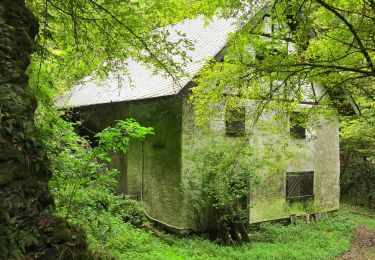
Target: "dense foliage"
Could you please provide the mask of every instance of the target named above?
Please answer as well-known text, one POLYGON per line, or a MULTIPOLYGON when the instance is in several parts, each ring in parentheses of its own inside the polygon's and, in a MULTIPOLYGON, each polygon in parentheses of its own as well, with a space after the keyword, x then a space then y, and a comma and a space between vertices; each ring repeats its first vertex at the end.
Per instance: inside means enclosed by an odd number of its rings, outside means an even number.
POLYGON ((347 118, 343 119, 341 131, 340 135, 341 139, 342 164, 341 175, 341 187, 342 199, 358 205, 366 206, 371 208, 375 208, 375 123, 375 111, 374 107, 367 107, 362 110, 362 114, 353 118, 347 118))
MULTIPOLYGON (((223 61, 212 61, 202 72, 198 79, 199 85, 194 91, 193 101, 199 124, 204 125, 219 112, 211 104, 220 102, 224 104, 230 103, 232 99, 250 99, 254 101, 254 110, 250 116, 252 122, 258 122, 261 114, 268 110, 277 111, 278 117, 287 116, 292 111, 301 109, 300 101, 308 101, 312 107, 302 111, 305 118, 315 115, 331 116, 335 112, 326 108, 336 108, 341 116, 341 144, 344 160, 353 155, 353 159, 349 160, 342 180, 343 190, 350 194, 355 186, 358 196, 365 204, 373 205, 375 191, 373 184, 375 170, 373 145, 375 141, 373 114, 374 116, 375 72, 374 64, 375 52, 373 45, 373 32, 375 17, 375 1, 335 0, 232 1, 228 4, 209 1, 208 5, 215 6, 227 16, 236 21, 239 29, 231 38, 225 51, 226 55, 223 61), (319 91, 317 86, 324 86, 323 91, 319 91)), ((306 127, 314 127, 313 123, 306 127)))
POLYGON ((63 120, 50 112, 48 116, 39 121, 39 128, 48 142, 45 148, 48 154, 53 173, 49 186, 55 200, 55 214, 83 227, 92 241, 100 241, 102 246, 115 235, 113 229, 118 225, 131 229, 130 224, 134 227, 142 227, 146 222, 142 208, 137 202, 130 200, 125 200, 120 196, 115 196, 114 189, 117 183, 115 179, 118 170, 108 168, 108 163, 111 159, 111 153, 127 152, 129 138, 135 138, 142 139, 152 132, 152 128, 143 127, 133 120, 118 121, 115 126, 107 128, 97 135, 99 145, 92 149, 87 140, 83 137, 78 136, 74 131, 74 125, 63 120), (123 142, 114 143, 107 136, 114 136, 123 142))
MULTIPOLYGON (((152 128, 144 127, 140 125, 132 119, 125 120, 118 120, 114 127, 109 127, 97 134, 98 142, 98 147, 91 148, 88 141, 83 137, 78 136, 74 131, 74 126, 53 114, 49 113, 49 118, 43 118, 40 122, 39 128, 48 142, 45 149, 48 153, 48 157, 51 163, 53 176, 50 182, 50 186, 51 190, 55 196, 56 208, 58 214, 68 219, 71 217, 75 218, 85 215, 88 208, 92 210, 103 210, 108 211, 111 204, 115 202, 114 188, 117 183, 115 177, 117 173, 117 169, 109 169, 108 164, 111 160, 112 153, 124 153, 128 150, 130 138, 143 140, 149 134, 154 133, 152 128)), ((86 221, 91 221, 89 217, 86 221)), ((95 219, 95 215, 91 216, 95 219)))
POLYGON ((174 43, 168 40, 169 33, 162 27, 191 15, 185 0, 171 1, 141 1, 105 1, 83 0, 66 2, 50 0, 46 1, 34 0, 27 1, 29 7, 40 20, 40 31, 37 41, 38 51, 29 69, 31 77, 30 86, 38 95, 40 101, 48 101, 48 98, 55 97, 84 77, 91 75, 95 72, 96 76, 104 76, 111 71, 117 71, 126 72, 127 59, 139 60, 154 67, 157 71, 176 78, 181 74, 181 67, 188 59, 185 50, 192 47, 190 42, 183 40, 174 43), (170 58, 170 53, 179 54, 181 58, 179 64, 170 58))
MULTIPOLYGON (((256 123, 266 109, 279 110, 275 117, 281 118, 295 109, 305 96, 300 86, 312 82, 323 85, 326 91, 320 96, 310 93, 309 98, 318 106, 304 112, 330 115, 333 111, 325 108, 332 105, 346 114, 352 110, 358 115, 354 117, 346 117, 342 126, 342 146, 346 153, 354 154, 351 166, 345 169, 343 181, 349 191, 359 182, 364 183, 362 193, 367 196, 363 204, 373 205, 374 197, 374 172, 374 105, 375 51, 373 47, 374 37, 375 4, 373 0, 313 0, 279 1, 231 0, 227 1, 143 0, 120 1, 88 0, 57 1, 53 0, 27 0, 28 7, 39 19, 40 31, 34 47, 33 38, 37 31, 37 21, 23 8, 22 1, 17 1, 13 11, 22 7, 13 20, 4 14, 5 6, 0 5, 1 44, 2 70, 0 116, 0 135, 2 172, 8 171, 2 181, 7 188, 6 204, 16 213, 25 204, 23 215, 10 219, 6 212, 1 217, 17 224, 11 229, 1 223, 2 241, 8 236, 12 247, 9 255, 16 257, 35 249, 43 239, 51 244, 66 241, 77 247, 85 248, 84 237, 74 226, 67 228, 66 219, 83 227, 88 234, 91 249, 97 257, 118 259, 131 257, 147 259, 184 258, 211 259, 220 258, 286 258, 303 259, 308 253, 316 259, 333 258, 347 249, 353 232, 353 221, 364 222, 374 227, 373 221, 349 212, 339 213, 334 218, 308 225, 285 227, 268 226, 253 234, 254 245, 228 248, 198 239, 178 239, 165 235, 157 238, 133 226, 143 227, 145 222, 141 205, 116 197, 113 193, 115 170, 109 170, 105 161, 109 161, 111 152, 125 152, 130 138, 142 139, 153 131, 131 120, 119 122, 98 135, 99 147, 92 149, 86 140, 74 134, 74 126, 62 120, 53 106, 54 98, 86 76, 101 77, 117 71, 125 72, 128 58, 143 62, 168 76, 178 79, 183 73, 183 66, 189 59, 185 50, 192 48, 192 43, 185 40, 170 42, 163 26, 202 13, 208 17, 219 14, 235 19, 240 30, 230 38, 223 62, 212 61, 202 72, 193 99, 199 124, 203 125, 214 115, 213 102, 238 103, 240 99, 253 99, 256 103, 252 123, 256 123), (39 227, 49 221, 46 239, 30 235, 36 226, 34 215, 54 204, 45 188, 51 170, 53 175, 49 188, 55 197, 56 210, 50 209, 62 218, 45 218, 38 222, 39 227), (27 79, 23 72, 29 64, 28 56, 35 47, 37 51, 28 70, 30 77, 30 92, 26 89, 27 79), (36 129, 33 121, 35 105, 33 93, 39 102, 36 129), (170 58, 171 54, 181 56, 179 63, 170 58), (29 212, 33 213, 32 224, 26 222, 29 212), (269 35, 265 35, 264 28, 270 28, 269 35), (70 239, 78 235, 80 241, 70 239)), ((196 161, 196 177, 201 178, 203 186, 193 187, 204 198, 193 201, 198 214, 216 214, 216 230, 233 231, 229 224, 244 224, 244 209, 239 203, 246 195, 248 176, 255 165, 237 166, 236 150, 210 150, 196 161)))
POLYGON ((251 182, 256 183, 255 165, 255 161, 251 160, 251 153, 248 149, 244 149, 236 144, 230 143, 226 145, 223 144, 217 145, 219 141, 212 138, 209 145, 205 146, 204 150, 200 150, 190 158, 194 164, 192 168, 186 170, 188 194, 191 194, 189 199, 194 213, 194 221, 199 230, 207 231, 211 239, 217 240, 227 244, 240 241, 248 241, 248 236, 246 231, 248 211, 248 193, 251 182))

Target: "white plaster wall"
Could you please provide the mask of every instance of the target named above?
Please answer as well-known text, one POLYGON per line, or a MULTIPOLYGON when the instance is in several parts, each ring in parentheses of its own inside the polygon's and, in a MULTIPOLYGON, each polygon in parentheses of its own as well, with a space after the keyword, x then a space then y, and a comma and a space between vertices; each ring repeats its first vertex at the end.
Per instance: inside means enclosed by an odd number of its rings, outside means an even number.
MULTIPOLYGON (((273 121, 273 112, 266 112, 261 116, 260 121, 272 125, 281 131, 271 133, 265 132, 259 127, 254 128, 254 134, 249 143, 256 150, 255 157, 260 161, 266 154, 266 148, 274 151, 275 160, 280 168, 275 169, 279 173, 271 173, 264 169, 262 171, 265 181, 260 187, 251 187, 250 223, 286 218, 292 215, 330 211, 338 209, 339 205, 339 130, 337 115, 327 120, 322 115, 310 121, 315 127, 307 133, 307 139, 289 139, 289 126, 288 121, 273 121), (314 199, 288 202, 285 197, 285 174, 289 171, 314 171, 314 199)), ((188 157, 197 149, 202 149, 210 140, 204 130, 194 125, 194 118, 192 109, 188 103, 184 103, 182 126, 182 173, 194 164, 188 157)), ((224 112, 210 122, 210 134, 214 133, 221 142, 234 142, 236 138, 225 136, 225 127, 224 112)), ((247 111, 251 110, 253 102, 247 101, 246 106, 247 111)), ((253 124, 248 117, 247 128, 253 124)), ((320 94, 323 90, 316 88, 316 92, 320 94)), ((300 105, 305 108, 309 105, 300 105)))

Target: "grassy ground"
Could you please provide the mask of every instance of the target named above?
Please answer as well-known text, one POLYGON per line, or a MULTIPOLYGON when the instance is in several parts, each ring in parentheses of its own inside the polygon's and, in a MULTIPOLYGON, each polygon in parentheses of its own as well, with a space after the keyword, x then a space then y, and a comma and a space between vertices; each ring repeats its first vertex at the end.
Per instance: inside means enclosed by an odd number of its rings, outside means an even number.
POLYGON ((103 215, 98 217, 98 221, 107 224, 109 229, 101 235, 102 239, 98 240, 98 234, 92 235, 89 231, 88 233, 91 246, 96 256, 106 259, 200 259, 303 259, 333 259, 349 251, 355 236, 355 229, 358 223, 370 229, 375 229, 375 213, 358 208, 343 206, 339 212, 334 213, 331 217, 308 224, 301 223, 296 225, 285 226, 275 225, 263 225, 259 231, 250 234, 252 240, 250 244, 238 246, 222 246, 198 237, 179 238, 171 235, 165 235, 157 237, 143 230, 133 228, 119 219, 103 215))

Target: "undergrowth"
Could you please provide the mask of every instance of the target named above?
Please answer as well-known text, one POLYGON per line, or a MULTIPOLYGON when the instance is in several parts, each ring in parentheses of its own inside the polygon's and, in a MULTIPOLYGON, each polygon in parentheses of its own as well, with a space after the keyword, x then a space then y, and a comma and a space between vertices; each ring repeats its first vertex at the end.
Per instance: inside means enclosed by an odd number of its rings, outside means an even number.
POLYGON ((110 212, 95 212, 97 221, 94 226, 83 218, 74 220, 84 227, 88 234, 90 248, 98 258, 109 259, 228 259, 333 259, 349 250, 350 244, 354 237, 356 223, 362 223, 371 228, 375 228, 375 220, 371 214, 365 215, 353 208, 344 207, 341 211, 334 213, 331 217, 308 224, 302 224, 286 226, 271 224, 264 224, 258 231, 250 233, 251 243, 237 246, 223 246, 197 236, 181 237, 166 234, 156 237, 149 231, 134 227, 129 223, 124 223, 121 214, 116 215, 110 212))
POLYGON ((349 250, 350 244, 354 237, 356 223, 361 223, 370 228, 375 228, 375 213, 358 208, 344 206, 342 210, 332 214, 329 218, 316 221, 309 224, 301 224, 285 226, 273 224, 262 224, 259 230, 250 232, 250 243, 236 246, 224 246, 195 235, 181 237, 160 233, 156 237, 143 214, 141 204, 135 201, 127 200, 114 195, 113 190, 115 183, 113 176, 117 173, 110 170, 96 158, 87 142, 73 133, 73 126, 53 116, 54 124, 47 124, 44 129, 46 140, 55 140, 48 143, 49 157, 52 163, 53 177, 50 183, 50 187, 55 199, 56 207, 56 214, 83 228, 87 235, 90 249, 95 257, 99 259, 205 259, 325 259, 333 259, 349 250))

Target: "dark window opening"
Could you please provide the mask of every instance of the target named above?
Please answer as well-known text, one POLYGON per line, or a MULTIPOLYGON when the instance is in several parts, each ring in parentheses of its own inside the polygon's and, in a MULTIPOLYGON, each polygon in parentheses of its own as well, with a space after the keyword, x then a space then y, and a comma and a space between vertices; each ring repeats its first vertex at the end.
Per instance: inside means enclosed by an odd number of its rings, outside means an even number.
POLYGON ((265 54, 261 53, 263 54, 257 53, 256 53, 255 57, 257 61, 261 61, 265 60, 265 54))
POLYGON ((290 115, 290 133, 293 138, 300 139, 305 139, 306 137, 306 128, 301 125, 303 120, 303 119, 300 112, 292 112, 290 115))
POLYGON ((226 108, 225 115, 225 127, 226 135, 232 137, 244 136, 245 134, 245 107, 243 106, 238 106, 236 107, 226 108))
POLYGON ((91 147, 97 147, 98 143, 98 139, 95 136, 100 130, 95 127, 92 123, 90 125, 90 120, 88 120, 93 114, 86 112, 87 113, 77 110, 72 109, 74 110, 66 110, 63 116, 62 117, 65 121, 70 122, 74 124, 74 131, 80 136, 84 138, 89 142, 91 147))
MULTIPOLYGON (((273 48, 273 49, 266 48, 261 51, 256 52, 255 56, 256 60, 260 61, 264 61, 266 58, 267 57, 272 57, 277 56, 282 54, 277 48, 273 48)), ((285 56, 286 55, 282 56, 285 57, 285 56)))
POLYGON ((314 172, 312 171, 307 171, 305 172, 287 172, 286 177, 286 198, 289 199, 296 199, 301 198, 310 197, 314 196, 313 188, 314 184, 314 172))

